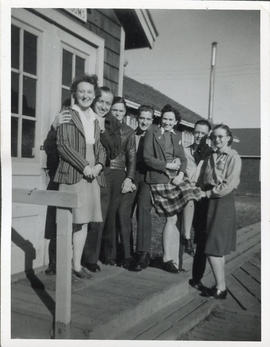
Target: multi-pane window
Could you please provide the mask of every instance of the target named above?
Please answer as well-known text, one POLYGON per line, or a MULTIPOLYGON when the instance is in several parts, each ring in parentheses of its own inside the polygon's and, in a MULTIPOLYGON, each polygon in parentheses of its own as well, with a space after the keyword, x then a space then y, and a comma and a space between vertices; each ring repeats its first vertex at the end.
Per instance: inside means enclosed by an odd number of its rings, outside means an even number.
POLYGON ((36 99, 38 75, 37 70, 37 49, 38 39, 37 35, 15 25, 12 25, 11 30, 11 111, 12 115, 11 120, 11 153, 12 157, 25 158, 33 158, 35 155, 35 140, 36 118, 36 99))
POLYGON ((62 96, 61 100, 63 106, 70 106, 72 102, 70 94, 70 87, 73 79, 84 74, 85 72, 85 66, 86 58, 79 54, 79 52, 68 48, 63 48, 62 53, 62 83, 61 88, 62 96))

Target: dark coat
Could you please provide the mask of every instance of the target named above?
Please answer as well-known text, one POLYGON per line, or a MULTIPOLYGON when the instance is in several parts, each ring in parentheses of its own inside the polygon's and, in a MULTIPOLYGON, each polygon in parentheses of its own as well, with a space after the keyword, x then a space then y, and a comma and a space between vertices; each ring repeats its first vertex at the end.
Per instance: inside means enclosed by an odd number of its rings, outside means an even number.
MULTIPOLYGON (((146 176, 146 182, 152 184, 165 183, 169 183, 170 178, 166 173, 166 165, 165 142, 160 127, 156 125, 152 125, 147 131, 145 136, 144 143, 144 153, 143 151, 144 160, 148 168, 146 176)), ((182 145, 181 132, 176 131, 172 134, 172 138, 174 153, 174 158, 179 158, 181 162, 181 166, 179 171, 185 173, 186 169, 187 162, 182 145)))
POLYGON ((123 122, 121 125, 120 131, 121 145, 120 152, 117 157, 110 161, 110 168, 114 169, 125 170, 126 168, 126 177, 134 179, 135 175, 136 163, 136 153, 135 134, 134 130, 123 122))
POLYGON ((105 131, 100 133, 100 140, 106 151, 107 159, 106 166, 109 165, 109 161, 116 158, 119 154, 121 149, 121 135, 120 131, 121 127, 121 123, 113 116, 109 113, 105 116, 105 131))

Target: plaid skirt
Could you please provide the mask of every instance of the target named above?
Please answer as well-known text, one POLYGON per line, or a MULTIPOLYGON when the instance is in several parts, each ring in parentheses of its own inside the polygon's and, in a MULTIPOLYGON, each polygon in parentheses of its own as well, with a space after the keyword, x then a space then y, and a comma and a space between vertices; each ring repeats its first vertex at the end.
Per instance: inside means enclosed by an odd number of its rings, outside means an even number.
POLYGON ((197 187, 192 185, 188 179, 184 179, 180 185, 176 186, 171 183, 161 184, 150 184, 154 206, 158 215, 163 216, 172 216, 181 212, 188 201, 193 200, 197 201, 201 199, 201 189, 197 187))

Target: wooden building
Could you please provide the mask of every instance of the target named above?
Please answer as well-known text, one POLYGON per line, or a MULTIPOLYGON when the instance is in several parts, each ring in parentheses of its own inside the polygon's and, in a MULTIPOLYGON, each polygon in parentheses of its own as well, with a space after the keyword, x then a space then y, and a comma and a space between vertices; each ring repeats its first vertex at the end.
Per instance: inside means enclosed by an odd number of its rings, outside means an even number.
POLYGON ((260 140, 260 128, 239 128, 237 129, 232 129, 233 136, 240 140, 237 142, 233 142, 232 147, 237 150, 242 160, 242 164, 241 179, 240 184, 237 190, 238 194, 256 195, 260 195, 261 183, 260 167, 261 163, 260 140))
MULTIPOLYGON (((123 85, 124 53, 126 49, 152 47, 158 33, 148 10, 132 9, 51 9, 41 8, 31 9, 13 8, 12 12, 11 25, 11 127, 12 179, 13 187, 30 189, 45 189, 48 181, 45 172, 45 153, 41 148, 51 123, 64 102, 69 98, 69 89, 71 82, 75 76, 84 73, 96 73, 99 79, 99 84, 110 87, 115 94, 122 95, 123 85)), ((36 268, 44 266, 47 262, 47 244, 44 239, 44 229, 46 208, 34 205, 13 204, 11 269, 12 274, 24 271, 30 266, 36 268), (33 259, 33 263, 28 261, 31 252, 33 259)))
POLYGON ((193 131, 194 125, 198 120, 203 118, 201 116, 189 109, 157 90, 150 86, 146 84, 141 83, 129 77, 124 76, 123 90, 123 94, 125 98, 127 103, 128 109, 127 123, 134 127, 137 125, 136 116, 137 118, 137 111, 140 105, 145 104, 150 105, 154 108, 155 112, 154 114, 157 122, 158 122, 161 114, 161 109, 167 104, 169 104, 179 111, 181 116, 181 120, 179 128, 182 132, 182 137, 183 145, 186 146, 193 142, 193 137, 192 133, 193 131))

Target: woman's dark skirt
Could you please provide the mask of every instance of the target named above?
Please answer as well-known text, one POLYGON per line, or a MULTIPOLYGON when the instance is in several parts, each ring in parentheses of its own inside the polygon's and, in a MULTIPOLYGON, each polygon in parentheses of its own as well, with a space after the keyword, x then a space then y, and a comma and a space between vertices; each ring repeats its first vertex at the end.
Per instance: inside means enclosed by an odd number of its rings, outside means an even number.
POLYGON ((209 201, 207 219, 207 238, 205 250, 205 254, 215 256, 223 256, 230 253, 236 249, 236 214, 234 196, 233 192, 221 198, 210 199, 209 201))

